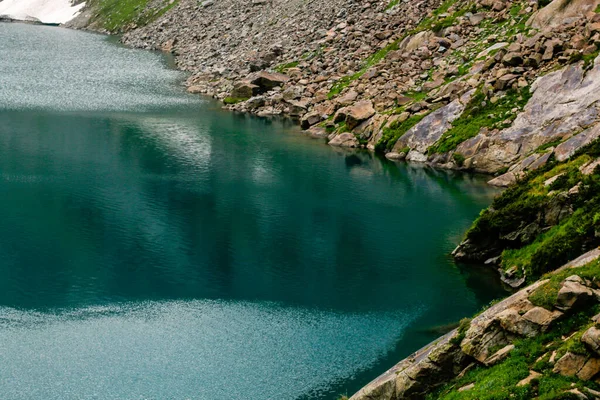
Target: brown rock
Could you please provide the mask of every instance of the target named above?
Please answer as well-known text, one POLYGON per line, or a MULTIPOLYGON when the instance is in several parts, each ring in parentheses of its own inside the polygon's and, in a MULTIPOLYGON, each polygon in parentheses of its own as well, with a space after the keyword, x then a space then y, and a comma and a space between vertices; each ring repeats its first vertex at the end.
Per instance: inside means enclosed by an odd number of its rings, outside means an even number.
POLYGON ((234 87, 230 95, 231 97, 236 98, 249 98, 260 93, 260 88, 256 85, 249 82, 238 82, 234 87))
POLYGON ((582 355, 567 352, 563 357, 558 360, 553 370, 554 373, 560 374, 564 376, 575 376, 583 367, 586 362, 586 357, 582 355))
POLYGON ((363 100, 358 102, 351 106, 346 108, 346 125, 349 129, 353 129, 357 126, 363 121, 367 120, 375 114, 375 110, 371 101, 367 100, 363 100))
POLYGON ((584 333, 581 340, 589 349, 600 355, 600 330, 596 327, 591 327, 584 333))
POLYGON ((577 374, 577 377, 582 380, 590 380, 600 372, 600 358, 591 358, 587 360, 587 361, 577 374))
POLYGON ((251 77, 250 83, 259 87, 261 92, 261 93, 269 91, 278 86, 282 86, 289 81, 290 78, 286 75, 280 73, 261 71, 251 77))
POLYGON ((332 146, 343 147, 347 147, 354 148, 359 147, 359 142, 353 134, 349 132, 345 132, 338 135, 333 138, 328 144, 332 146))
POLYGON ((301 128, 306 130, 307 129, 313 125, 317 124, 317 123, 321 122, 322 118, 321 114, 315 111, 313 111, 304 115, 301 120, 301 128))

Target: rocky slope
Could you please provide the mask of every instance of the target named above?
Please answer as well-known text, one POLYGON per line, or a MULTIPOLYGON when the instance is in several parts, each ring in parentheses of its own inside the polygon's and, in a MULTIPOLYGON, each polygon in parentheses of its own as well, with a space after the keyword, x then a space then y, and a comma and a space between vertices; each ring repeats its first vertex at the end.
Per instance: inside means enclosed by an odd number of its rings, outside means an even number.
POLYGON ((386 154, 389 159, 425 162, 447 168, 466 169, 503 175, 491 183, 505 187, 526 172, 544 164, 558 145, 571 140, 556 153, 561 160, 596 135, 597 108, 598 70, 594 62, 600 43, 600 15, 596 13, 600 0, 555 0, 549 4, 532 1, 481 0, 444 0, 359 2, 350 0, 320 1, 241 0, 153 0, 136 12, 143 17, 118 20, 109 7, 96 16, 96 27, 127 31, 122 41, 135 47, 166 50, 175 54, 178 66, 192 74, 188 82, 190 91, 212 95, 223 100, 230 108, 264 116, 285 114, 298 119, 310 135, 324 137, 334 146, 363 147, 386 154), (103 17, 112 23, 97 24, 103 17))

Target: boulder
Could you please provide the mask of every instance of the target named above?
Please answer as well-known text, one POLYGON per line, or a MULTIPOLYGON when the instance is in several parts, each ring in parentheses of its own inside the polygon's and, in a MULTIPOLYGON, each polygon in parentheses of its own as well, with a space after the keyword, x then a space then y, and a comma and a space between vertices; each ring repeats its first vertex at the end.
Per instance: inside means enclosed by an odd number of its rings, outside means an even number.
POLYGON ((357 126, 362 122, 372 117, 376 112, 371 101, 367 100, 363 100, 358 102, 351 106, 347 107, 345 113, 346 117, 345 119, 346 125, 349 129, 353 129, 357 126))
POLYGON ((533 337, 537 335, 540 330, 540 326, 530 321, 523 318, 515 309, 510 308, 500 313, 499 313, 497 317, 500 322, 501 327, 506 331, 520 336, 533 337))
POLYGON ((582 278, 574 274, 573 276, 569 277, 563 281, 561 288, 558 293, 556 304, 556 308, 560 310, 567 310, 587 304, 594 296, 593 292, 589 287, 585 286, 582 278))
POLYGON ((565 376, 574 376, 582 369, 586 362, 586 358, 585 356, 569 352, 568 351, 565 355, 558 360, 553 369, 553 372, 565 376))
POLYGON ((260 93, 260 88, 256 85, 249 82, 244 81, 239 83, 235 84, 233 89, 229 95, 234 98, 245 99, 252 97, 260 93))
POLYGON ((348 132, 344 132, 334 137, 328 144, 332 146, 354 148, 359 147, 359 143, 356 137, 352 133, 348 132))
POLYGON ((250 83, 259 87, 261 93, 269 91, 277 87, 281 87, 291 79, 286 75, 280 73, 261 71, 252 76, 249 81, 250 83))
POLYGON ((531 322, 539 326, 542 332, 547 330, 554 321, 561 317, 563 313, 559 311, 549 311, 544 308, 540 307, 535 307, 523 314, 523 319, 531 322))
POLYGON ((501 362, 507 358, 510 354, 511 351, 515 348, 514 344, 511 344, 506 346, 499 350, 487 359, 485 360, 484 364, 487 366, 491 366, 501 362))
POLYGON ((585 15, 587 12, 595 10, 599 3, 599 0, 553 0, 550 4, 533 14, 527 23, 534 28, 544 30, 551 30, 561 25, 567 24, 573 21, 573 18, 577 18, 585 15))
POLYGON ((600 355, 600 330, 596 327, 591 327, 584 333, 581 339, 584 344, 591 350, 600 355))
POLYGON ((322 121, 322 115, 316 111, 312 111, 304 115, 301 120, 301 128, 305 130, 318 123, 322 121))
POLYGON ((577 377, 582 380, 590 380, 597 375, 600 371, 600 359, 592 357, 588 359, 584 365, 577 374, 577 377))
POLYGON ((520 381, 516 384, 517 387, 524 386, 529 384, 535 379, 536 379, 543 375, 542 374, 532 370, 530 370, 529 373, 528 377, 527 377, 520 381))
POLYGON ((356 100, 358 96, 357 92, 353 90, 349 90, 341 96, 335 99, 335 102, 340 105, 344 107, 353 104, 356 100))

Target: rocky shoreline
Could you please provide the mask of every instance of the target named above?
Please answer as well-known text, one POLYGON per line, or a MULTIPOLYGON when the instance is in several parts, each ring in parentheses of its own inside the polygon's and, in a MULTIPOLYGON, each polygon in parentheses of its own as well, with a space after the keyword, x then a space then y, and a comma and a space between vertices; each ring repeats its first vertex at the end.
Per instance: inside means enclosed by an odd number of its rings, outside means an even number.
POLYGON ((180 0, 168 13, 143 27, 129 26, 122 42, 135 47, 173 52, 178 67, 192 74, 187 83, 190 92, 210 95, 224 101, 229 109, 261 115, 285 115, 297 119, 311 136, 324 137, 334 146, 364 148, 385 153, 389 159, 426 162, 436 166, 502 175, 490 183, 503 187, 515 182, 521 175, 542 165, 553 154, 562 159, 598 135, 594 132, 578 135, 597 123, 594 92, 598 92, 594 62, 600 42, 600 17, 595 12, 596 0, 557 0, 542 8, 537 2, 480 1, 473 3, 456 0, 388 3, 384 1, 369 3, 338 1, 333 3, 258 1, 241 4, 238 0, 208 1, 203 2, 180 0), (577 107, 564 110, 562 105, 584 95, 577 107), (580 88, 566 86, 591 74, 580 88), (551 111, 540 116, 540 107, 551 111))

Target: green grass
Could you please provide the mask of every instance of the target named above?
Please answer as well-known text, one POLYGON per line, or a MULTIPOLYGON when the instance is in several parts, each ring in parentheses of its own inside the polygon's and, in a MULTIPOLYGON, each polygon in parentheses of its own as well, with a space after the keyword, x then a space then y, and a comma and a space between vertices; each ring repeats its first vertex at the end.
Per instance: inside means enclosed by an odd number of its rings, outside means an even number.
POLYGON ((223 99, 223 103, 227 105, 231 105, 235 104, 248 100, 247 98, 246 98, 227 97, 223 99))
POLYGON ((387 150, 391 150, 399 139, 409 130, 422 120, 428 113, 423 114, 418 114, 410 116, 408 119, 402 122, 394 122, 383 128, 383 133, 381 138, 375 147, 375 151, 380 152, 387 150))
POLYGON ((90 22, 98 24, 111 33, 120 33, 126 30, 128 26, 134 24, 138 26, 143 26, 157 19, 178 3, 178 0, 176 0, 171 3, 165 0, 161 7, 151 9, 147 9, 148 0, 93 0, 89 3, 94 11, 90 22))
POLYGON ((454 153, 452 156, 453 159, 456 164, 460 167, 462 167, 465 161, 465 157, 461 154, 459 153, 454 153))
POLYGON ((288 69, 297 67, 299 63, 298 61, 295 61, 279 65, 274 68, 275 71, 281 73, 285 73, 288 69))
MULTIPOLYGON (((551 158, 547 165, 529 173, 523 180, 506 190, 493 201, 492 205, 481 213, 465 236, 472 244, 481 249, 491 248, 502 249, 501 264, 505 270, 515 266, 525 273, 529 282, 545 273, 553 270, 600 243, 600 238, 595 236, 600 227, 600 168, 589 176, 583 176, 579 170, 582 165, 600 156, 600 141, 596 141, 578 152, 571 160, 560 163, 551 158), (573 213, 564 215, 559 224, 547 226, 541 218, 543 210, 548 210, 557 199, 554 195, 549 195, 549 191, 564 192, 581 182, 579 195, 565 197, 566 205, 560 206, 573 208, 573 213), (517 240, 504 240, 506 236, 521 229, 531 223, 538 224, 538 231, 543 233, 528 238, 522 236, 517 240), (564 174, 548 187, 544 185, 545 180, 560 174, 564 174)), ((539 304, 552 303, 552 290, 548 293, 539 293, 539 304), (550 300, 544 302, 544 297, 550 300)))
POLYGON ((560 139, 558 139, 540 146, 535 150, 535 153, 543 153, 548 149, 551 147, 555 147, 559 145, 564 140, 560 139))
POLYGON ((482 128, 500 128, 504 126, 504 121, 511 122, 516 118, 516 113, 512 113, 512 109, 516 107, 522 109, 531 96, 528 86, 527 88, 517 91, 511 89, 494 104, 488 100, 482 90, 478 89, 460 117, 453 121, 450 129, 433 145, 428 150, 429 154, 440 153, 446 153, 455 149, 463 142, 477 135, 482 128))

